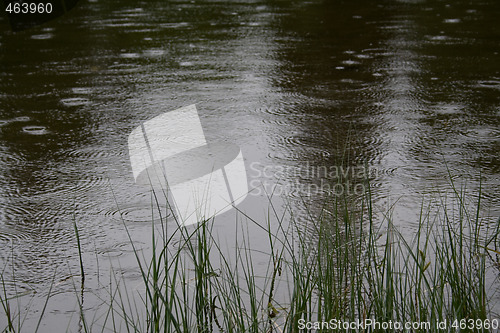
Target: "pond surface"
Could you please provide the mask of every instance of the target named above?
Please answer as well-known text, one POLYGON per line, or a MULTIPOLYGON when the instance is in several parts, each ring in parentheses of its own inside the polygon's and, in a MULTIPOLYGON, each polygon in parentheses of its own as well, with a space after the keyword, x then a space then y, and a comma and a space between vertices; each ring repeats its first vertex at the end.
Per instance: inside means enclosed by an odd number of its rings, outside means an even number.
MULTIPOLYGON (((381 214, 396 203, 393 213, 394 222, 410 236, 415 230, 423 198, 448 191, 451 178, 459 187, 465 180, 471 193, 477 193, 481 183, 485 213, 493 222, 500 214, 500 4, 497 0, 472 1, 171 1, 84 0, 66 16, 27 31, 11 33, 5 19, 0 20, 0 260, 4 271, 5 285, 17 294, 36 294, 33 307, 43 303, 49 285, 54 284, 56 295, 48 310, 57 321, 43 323, 46 330, 63 331, 77 306, 72 278, 80 274, 73 223, 78 224, 86 267, 88 295, 83 306, 90 311, 103 302, 93 292, 110 276, 106 263, 115 260, 115 266, 132 285, 141 283, 124 227, 124 222, 140 247, 148 247, 151 229, 150 191, 134 183, 127 145, 128 135, 142 123, 165 112, 196 103, 207 140, 239 145, 245 159, 250 185, 261 184, 259 193, 248 197, 242 207, 258 215, 266 209, 265 190, 289 200, 319 205, 339 169, 333 168, 342 162, 344 172, 365 168, 369 171, 374 203, 381 214)), ((296 204, 298 216, 306 213, 296 204)))

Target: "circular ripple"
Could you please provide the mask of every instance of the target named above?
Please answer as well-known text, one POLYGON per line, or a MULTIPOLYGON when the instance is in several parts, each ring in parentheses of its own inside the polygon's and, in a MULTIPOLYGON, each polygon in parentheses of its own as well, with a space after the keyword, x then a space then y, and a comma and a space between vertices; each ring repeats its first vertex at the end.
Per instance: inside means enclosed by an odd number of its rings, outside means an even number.
POLYGON ((374 57, 368 54, 356 54, 355 57, 359 59, 370 59, 374 57))
POLYGON ((20 117, 16 117, 9 121, 12 122, 27 122, 33 120, 30 117, 26 116, 18 116, 20 117))
POLYGON ((88 87, 75 87, 70 90, 75 94, 81 95, 85 95, 90 94, 92 93, 92 89, 88 87))
POLYGON ((89 160, 105 158, 112 157, 120 157, 126 155, 126 151, 123 149, 105 149, 101 146, 99 147, 87 146, 89 147, 84 147, 67 151, 62 153, 62 155, 72 158, 76 158, 89 160))
POLYGON ((12 298, 16 298, 24 296, 30 294, 36 293, 36 290, 28 283, 22 281, 18 279, 9 280, 7 279, 9 274, 3 274, 5 279, 2 279, 2 289, 7 292, 12 291, 8 296, 12 298))
MULTIPOLYGON (((291 124, 289 119, 283 118, 279 118, 275 117, 273 118, 264 118, 262 119, 262 123, 266 124, 282 126, 290 126, 291 124)), ((1 127, 1 123, 0 125, 1 127)))
POLYGON ((183 61, 179 63, 179 66, 184 67, 191 67, 195 65, 195 63, 190 61, 183 61))
POLYGON ((18 153, 13 153, 7 149, 0 149, 0 164, 6 164, 10 166, 11 167, 13 166, 22 164, 26 162, 24 156, 18 153))
POLYGON ((26 216, 32 214, 26 208, 22 208, 21 205, 20 205, 15 202, 3 202, 1 203, 0 204, 0 221, 13 220, 17 219, 23 216, 26 216))
MULTIPOLYGON (((116 220, 141 223, 151 223, 152 221, 156 222, 160 222, 160 216, 157 208, 152 208, 146 205, 132 205, 124 207, 120 207, 120 209, 105 212, 104 216, 112 218, 116 220)), ((172 217, 171 211, 168 211, 166 207, 160 207, 161 213, 161 220, 172 217)))
POLYGON ((140 249, 145 243, 135 240, 133 245, 135 246, 133 247, 132 248, 130 241, 126 241, 117 243, 111 246, 103 248, 97 250, 97 253, 100 254, 115 257, 120 256, 126 253, 130 253, 134 252, 134 247, 136 252, 137 251, 141 250, 140 249))
POLYGON ((89 100, 86 98, 76 97, 72 97, 74 98, 69 98, 61 99, 60 102, 62 104, 65 106, 71 107, 78 106, 82 106, 90 104, 90 100, 89 100))
POLYGON ((31 121, 31 118, 27 116, 22 116, 18 117, 10 119, 4 119, 0 120, 0 127, 15 123, 20 122, 26 122, 31 121))
POLYGON ((442 103, 444 104, 438 105, 434 108, 434 110, 436 113, 437 114, 445 115, 458 114, 462 112, 463 106, 459 105, 447 104, 442 103))
POLYGON ((31 217, 31 213, 26 209, 21 207, 20 203, 13 201, 15 202, 6 202, 0 203, 0 221, 3 223, 0 226, 0 241, 4 242, 19 241, 24 241, 30 239, 32 236, 30 232, 27 232, 21 228, 19 228, 19 224, 24 220, 31 217))
POLYGON ((164 56, 166 53, 166 51, 162 49, 150 49, 143 51, 143 54, 147 57, 151 57, 151 58, 164 56))
POLYGON ((76 183, 68 183, 63 185, 58 188, 56 186, 53 190, 49 190, 44 193, 52 193, 56 194, 60 196, 65 195, 71 196, 72 198, 79 197, 86 197, 86 193, 90 191, 94 191, 97 189, 104 189, 108 187, 108 182, 106 178, 100 176, 94 175, 86 175, 86 178, 80 179, 76 183))
MULTIPOLYGON (((306 147, 310 146, 310 143, 308 142, 308 138, 299 136, 281 136, 277 139, 280 141, 284 144, 288 146, 301 146, 306 147)), ((311 140, 310 137, 309 140, 311 140)))
POLYGON ((362 52, 363 54, 367 54, 371 56, 372 57, 382 57, 393 56, 394 54, 395 53, 391 52, 384 48, 369 48, 367 49, 363 49, 362 52))
POLYGON ((0 243, 23 242, 25 242, 31 239, 31 233, 27 232, 19 231, 14 229, 6 228, 0 228, 0 243))
POLYGON ((498 141, 500 137, 500 129, 496 129, 488 127, 472 127, 474 128, 470 128, 463 132, 460 132, 461 135, 466 137, 467 139, 475 142, 484 141, 488 142, 491 141, 491 142, 498 141))
POLYGON ((140 54, 136 53, 124 53, 120 54, 121 59, 122 58, 129 59, 133 59, 140 58, 141 56, 140 54))
POLYGON ((500 89, 500 80, 487 80, 485 81, 481 81, 477 84, 482 87, 493 88, 500 89))
POLYGON ((45 40, 50 39, 54 37, 54 34, 50 33, 45 33, 47 34, 42 34, 32 35, 31 38, 37 40, 45 40))
POLYGON ((43 126, 26 126, 22 128, 22 131, 27 134, 34 135, 44 135, 49 133, 49 131, 43 126))
POLYGON ((259 112, 275 116, 286 116, 290 117, 291 115, 290 109, 288 109, 285 107, 265 107, 257 110, 259 112))

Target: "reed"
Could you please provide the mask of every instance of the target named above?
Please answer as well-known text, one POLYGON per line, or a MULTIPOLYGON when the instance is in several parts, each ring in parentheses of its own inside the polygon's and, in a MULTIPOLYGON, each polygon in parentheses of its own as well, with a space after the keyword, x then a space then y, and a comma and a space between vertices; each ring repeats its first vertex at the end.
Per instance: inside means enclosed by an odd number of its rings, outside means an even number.
MULTIPOLYGON (((239 231, 238 243, 232 249, 224 249, 213 231, 213 220, 207 220, 190 229, 172 223, 152 224, 152 255, 148 258, 141 256, 129 235, 145 289, 139 304, 134 303, 135 295, 123 287, 124 281, 110 281, 109 308, 104 319, 104 326, 116 331, 143 332, 326 332, 351 322, 373 323, 339 331, 352 332, 378 332, 397 331, 373 324, 396 323, 416 325, 403 332, 495 332, 494 304, 490 302, 496 294, 497 281, 487 277, 498 275, 500 220, 495 224, 486 224, 480 214, 481 192, 471 201, 464 188, 457 189, 451 182, 452 199, 443 194, 437 210, 423 203, 413 239, 405 238, 394 225, 389 211, 381 221, 376 219, 370 190, 354 209, 345 197, 328 198, 319 214, 311 212, 309 220, 296 221, 293 214, 279 215, 271 206, 269 222, 252 221, 267 231, 267 269, 256 271, 253 257, 256 253, 243 227, 239 231), (271 228, 271 219, 277 220, 277 228, 271 228), (447 327, 438 326, 446 321, 447 327)), ((5 287, 0 302, 7 325, 3 332, 22 331, 14 324, 21 314, 14 314, 5 287)), ((151 206, 152 220, 164 219, 168 212, 160 210, 156 196, 164 193, 154 193, 151 206)), ((92 325, 84 325, 83 331, 91 331, 92 325)))

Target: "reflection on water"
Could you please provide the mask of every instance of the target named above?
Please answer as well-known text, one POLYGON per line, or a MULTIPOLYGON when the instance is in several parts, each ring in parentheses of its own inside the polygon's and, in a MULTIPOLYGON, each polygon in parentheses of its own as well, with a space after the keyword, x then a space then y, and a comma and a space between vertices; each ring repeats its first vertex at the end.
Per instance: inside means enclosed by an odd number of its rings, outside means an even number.
MULTIPOLYGON (((384 211, 397 200, 394 219, 409 234, 413 233, 423 195, 446 189, 450 173, 457 182, 470 178, 469 189, 474 193, 480 176, 486 206, 499 207, 500 169, 500 91, 498 3, 494 1, 471 3, 464 1, 423 2, 405 1, 339 3, 332 1, 291 2, 215 1, 194 2, 178 1, 135 2, 124 0, 83 2, 67 16, 43 26, 15 34, 8 31, 5 20, 1 22, 0 55, 0 255, 8 276, 14 271, 19 293, 44 290, 52 282, 54 269, 58 297, 49 306, 52 313, 66 319, 74 292, 68 277, 79 273, 73 225, 76 219, 85 251, 88 292, 84 306, 97 307, 100 281, 108 272, 96 268, 109 257, 119 257, 123 275, 139 283, 122 222, 126 223, 139 244, 148 244, 151 224, 149 191, 134 185, 127 149, 127 135, 143 122, 169 110, 196 103, 205 111, 199 115, 209 141, 226 142, 240 146, 248 164, 253 162, 287 171, 264 178, 277 178, 291 189, 298 184, 318 184, 328 176, 296 171, 342 162, 351 167, 367 166, 375 171, 371 181, 377 210, 384 211)), ((321 203, 322 193, 291 193, 292 200, 321 203)), ((256 197, 248 196, 247 207, 251 212, 264 211, 256 197)), ((498 211, 490 210, 489 215, 498 216, 498 211)), ((298 216, 303 213, 297 204, 298 216)))

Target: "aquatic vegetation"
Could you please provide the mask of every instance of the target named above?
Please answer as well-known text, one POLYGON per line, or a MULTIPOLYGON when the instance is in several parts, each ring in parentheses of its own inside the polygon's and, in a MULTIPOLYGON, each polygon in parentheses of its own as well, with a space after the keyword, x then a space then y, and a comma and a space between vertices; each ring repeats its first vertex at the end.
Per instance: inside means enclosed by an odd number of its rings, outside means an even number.
MULTIPOLYGON (((345 199, 337 196, 326 201, 319 215, 311 213, 310 221, 296 221, 293 214, 280 215, 271 206, 269 218, 261 227, 266 230, 269 244, 268 250, 260 249, 259 258, 267 257, 266 274, 257 273, 253 257, 256 251, 242 229, 239 243, 232 249, 223 249, 215 236, 212 219, 190 229, 160 224, 160 229, 152 228, 152 256, 147 258, 134 248, 144 287, 140 296, 141 302, 136 303, 132 290, 126 288, 126 281, 111 280, 107 314, 100 324, 108 330, 136 332, 258 332, 341 331, 378 332, 396 331, 415 332, 491 332, 498 324, 491 301, 496 294, 498 269, 500 257, 498 236, 500 232, 499 223, 487 225, 480 215, 481 193, 470 200, 463 189, 456 189, 452 182, 452 200, 443 196, 437 210, 423 204, 413 240, 405 238, 394 225, 389 211, 383 221, 376 221, 369 190, 357 209, 351 208, 345 199), (278 229, 271 227, 271 219, 278 220, 278 229)), ((22 314, 13 314, 11 302, 3 293, 0 297, 3 317, 7 318, 6 332, 20 332, 22 314)), ((93 317, 81 311, 82 331, 94 331, 93 317)), ((167 212, 152 205, 152 210, 162 218, 167 212)))

